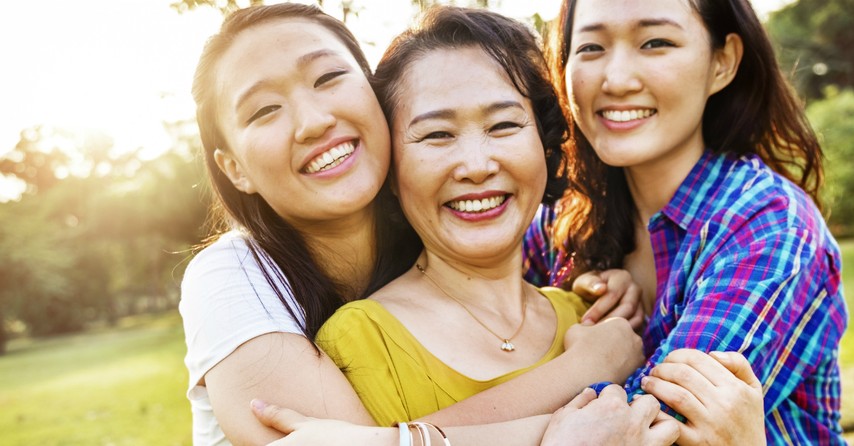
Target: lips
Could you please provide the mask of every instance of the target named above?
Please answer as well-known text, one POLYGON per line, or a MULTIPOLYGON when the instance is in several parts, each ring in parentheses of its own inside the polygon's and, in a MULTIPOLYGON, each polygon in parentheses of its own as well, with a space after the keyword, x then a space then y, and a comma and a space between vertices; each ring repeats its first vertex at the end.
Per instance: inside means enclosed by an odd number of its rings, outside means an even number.
POLYGON ((445 205, 458 212, 477 213, 486 212, 496 208, 503 204, 507 197, 506 195, 500 195, 487 198, 470 200, 455 200, 447 202, 445 205))
POLYGON ((619 122, 627 122, 649 118, 657 113, 656 109, 647 109, 617 110, 603 110, 597 113, 608 121, 619 122))
POLYGON ((321 172, 336 167, 351 156, 358 144, 358 140, 354 139, 337 145, 322 153, 313 159, 302 169, 304 173, 311 174, 321 172))

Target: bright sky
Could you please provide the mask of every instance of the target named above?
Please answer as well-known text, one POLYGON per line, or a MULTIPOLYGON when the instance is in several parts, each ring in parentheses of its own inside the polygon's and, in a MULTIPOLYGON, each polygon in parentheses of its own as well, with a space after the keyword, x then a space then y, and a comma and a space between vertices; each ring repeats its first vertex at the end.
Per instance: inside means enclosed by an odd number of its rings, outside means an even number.
MULTIPOLYGON (((103 132, 113 137, 117 151, 142 147, 152 156, 168 149, 170 141, 161 123, 192 117, 194 108, 190 94, 193 70, 205 40, 218 29, 222 16, 212 8, 200 8, 180 15, 168 6, 174 0, 60 0, 20 1, 4 3, 0 21, 0 65, 0 156, 13 148, 19 139, 21 130, 40 124, 75 130, 103 132)), ((360 16, 348 18, 348 26, 362 42, 369 59, 375 64, 389 39, 408 26, 413 11, 410 0, 354 0, 360 16)), ((499 11, 513 17, 528 17, 537 12, 546 19, 556 15, 560 0, 503 0, 499 11)), ((753 0, 754 6, 762 16, 792 0, 753 0)), ((0 203, 16 195, 16 186, 0 175, 0 203)), ((340 12, 340 0, 325 0, 326 9, 335 16, 340 12)))

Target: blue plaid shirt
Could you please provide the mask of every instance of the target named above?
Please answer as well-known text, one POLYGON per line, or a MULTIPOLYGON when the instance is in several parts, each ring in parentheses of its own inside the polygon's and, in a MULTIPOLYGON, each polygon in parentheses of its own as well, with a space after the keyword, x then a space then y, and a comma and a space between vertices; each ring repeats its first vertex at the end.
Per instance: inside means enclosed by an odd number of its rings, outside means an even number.
MULTIPOLYGON (((628 395, 640 393, 640 379, 676 348, 694 348, 704 351, 739 351, 746 356, 763 385, 766 417, 766 433, 769 444, 842 444, 840 420, 840 380, 838 364, 838 345, 847 323, 847 313, 840 283, 841 259, 839 249, 811 199, 799 188, 771 170, 758 157, 714 155, 706 151, 667 205, 648 222, 657 273, 657 300, 643 336, 647 362, 626 381, 628 395)), ((528 231, 525 247, 529 280, 538 285, 559 284, 566 275, 567 257, 554 254, 550 233, 553 211, 544 208, 528 231)))

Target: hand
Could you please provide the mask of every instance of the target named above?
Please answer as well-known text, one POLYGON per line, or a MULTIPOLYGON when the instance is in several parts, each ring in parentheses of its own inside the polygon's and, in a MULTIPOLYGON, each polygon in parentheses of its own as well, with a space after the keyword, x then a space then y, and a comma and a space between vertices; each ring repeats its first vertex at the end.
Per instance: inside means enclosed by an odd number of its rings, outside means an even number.
POLYGON ((642 382, 642 388, 687 418, 679 439, 679 445, 734 445, 739 444, 762 445, 766 444, 762 386, 743 354, 732 352, 714 352, 707 354, 691 348, 672 351, 642 382))
POLYGON ((565 445, 622 445, 631 444, 654 445, 672 445, 679 435, 679 423, 673 419, 656 421, 656 417, 660 411, 658 402, 653 397, 646 395, 635 399, 629 406, 625 392, 620 386, 612 385, 602 390, 597 399, 593 389, 587 389, 554 414, 544 435, 541 446, 565 445))
POLYGON ((268 446, 302 446, 367 445, 397 444, 398 434, 396 429, 361 426, 337 420, 307 417, 295 411, 262 402, 256 399, 251 402, 252 411, 261 423, 285 434, 287 436, 268 444, 268 446))
POLYGON ((641 288, 632 279, 628 271, 620 269, 613 269, 600 272, 587 272, 576 278, 571 290, 589 302, 593 302, 593 306, 583 315, 582 322, 589 321, 595 323, 605 318, 616 317, 621 317, 629 320, 633 328, 638 332, 644 324, 644 316, 641 301, 641 288))
POLYGON ((594 325, 576 324, 569 328, 564 337, 565 350, 569 353, 588 362, 590 367, 603 373, 600 381, 622 382, 632 373, 645 362, 642 340, 632 329, 627 320, 620 318, 610 318, 594 325))

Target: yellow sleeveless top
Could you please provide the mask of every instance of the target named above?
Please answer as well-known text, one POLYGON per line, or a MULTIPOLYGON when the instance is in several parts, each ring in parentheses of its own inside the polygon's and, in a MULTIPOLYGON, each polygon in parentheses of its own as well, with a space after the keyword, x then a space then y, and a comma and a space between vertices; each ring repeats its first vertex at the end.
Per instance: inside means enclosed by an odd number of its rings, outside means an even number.
POLYGON ((578 322, 588 306, 576 294, 557 288, 540 288, 539 292, 551 302, 557 318, 557 327, 552 346, 540 360, 531 366, 485 381, 472 379, 451 368, 430 353, 398 320, 376 301, 368 299, 351 302, 341 307, 320 329, 316 341, 344 373, 365 406, 379 426, 389 426, 398 421, 410 421, 432 413, 513 378, 541 365, 563 353, 563 335, 570 326, 578 322))

